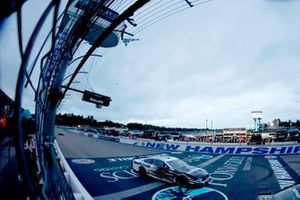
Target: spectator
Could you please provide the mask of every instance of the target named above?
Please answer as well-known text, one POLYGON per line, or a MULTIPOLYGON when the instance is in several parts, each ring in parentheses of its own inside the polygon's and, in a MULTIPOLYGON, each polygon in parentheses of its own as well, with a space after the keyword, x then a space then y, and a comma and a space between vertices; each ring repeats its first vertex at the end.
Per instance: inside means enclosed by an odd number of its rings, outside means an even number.
POLYGON ((0 122, 0 126, 1 130, 3 130, 7 129, 7 120, 6 116, 4 112, 2 112, 0 122))
POLYGON ((6 138, 8 130, 8 125, 6 116, 4 112, 2 112, 0 120, 0 141, 1 141, 5 138, 6 138))

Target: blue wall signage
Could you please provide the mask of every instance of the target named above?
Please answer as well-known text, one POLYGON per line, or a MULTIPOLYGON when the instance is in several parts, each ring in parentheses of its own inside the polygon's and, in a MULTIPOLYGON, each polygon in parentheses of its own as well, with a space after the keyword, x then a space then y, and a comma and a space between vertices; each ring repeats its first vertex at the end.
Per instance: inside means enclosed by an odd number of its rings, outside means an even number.
POLYGON ((153 141, 130 140, 128 139, 120 139, 120 143, 124 143, 156 149, 165 150, 176 151, 181 151, 194 153, 215 154, 243 155, 273 155, 296 154, 300 154, 300 145, 292 144, 294 145, 288 144, 279 145, 275 146, 276 145, 250 146, 243 145, 239 146, 221 145, 216 144, 212 145, 204 144, 199 145, 193 144, 188 144, 164 143, 153 141))

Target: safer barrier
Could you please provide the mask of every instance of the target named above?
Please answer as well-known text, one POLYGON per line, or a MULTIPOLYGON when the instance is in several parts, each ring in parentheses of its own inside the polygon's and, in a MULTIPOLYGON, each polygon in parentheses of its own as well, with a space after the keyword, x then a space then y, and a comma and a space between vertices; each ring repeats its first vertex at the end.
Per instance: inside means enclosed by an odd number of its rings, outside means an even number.
POLYGON ((196 143, 190 143, 192 144, 179 142, 178 143, 174 142, 161 142, 145 140, 133 139, 128 139, 120 138, 120 143, 123 143, 133 145, 150 148, 155 149, 175 151, 180 151, 196 153, 220 154, 241 155, 275 155, 296 154, 300 154, 300 144, 288 144, 252 145, 227 144, 222 144, 196 143))
POLYGON ((55 148, 57 153, 60 160, 60 164, 62 167, 64 171, 64 174, 68 182, 68 183, 72 190, 76 200, 93 200, 93 198, 91 196, 82 185, 75 175, 65 159, 58 145, 56 140, 55 139, 54 144, 55 148))

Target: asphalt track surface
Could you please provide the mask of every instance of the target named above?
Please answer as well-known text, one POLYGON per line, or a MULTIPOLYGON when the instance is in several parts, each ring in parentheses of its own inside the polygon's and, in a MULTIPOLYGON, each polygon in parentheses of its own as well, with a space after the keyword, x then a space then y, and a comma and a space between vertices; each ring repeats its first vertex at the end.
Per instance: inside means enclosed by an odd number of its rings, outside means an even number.
POLYGON ((66 129, 58 129, 57 131, 65 134, 62 136, 57 134, 57 141, 70 166, 83 185, 94 199, 126 199, 130 200, 135 199, 211 199, 250 200, 257 199, 259 194, 264 194, 273 193, 291 185, 300 182, 300 164, 299 155, 277 156, 243 156, 221 155, 209 155, 155 150, 114 142, 101 140, 77 134, 71 133, 66 129), (189 189, 180 189, 175 186, 149 178, 141 178, 131 170, 131 163, 132 159, 142 156, 153 154, 168 154, 182 159, 191 165, 201 167, 207 170, 211 176, 211 180, 208 187, 189 189))
POLYGON ((58 128, 57 132, 63 132, 65 136, 56 135, 57 141, 63 153, 66 158, 73 158, 77 157, 86 158, 97 158, 116 157, 125 156, 140 155, 144 155, 156 153, 161 153, 161 151, 155 150, 157 151, 144 148, 140 148, 135 146, 131 146, 128 150, 128 145, 124 144, 115 143, 110 141, 98 140, 86 136, 73 134, 69 132, 65 129, 66 130, 59 130, 58 128))

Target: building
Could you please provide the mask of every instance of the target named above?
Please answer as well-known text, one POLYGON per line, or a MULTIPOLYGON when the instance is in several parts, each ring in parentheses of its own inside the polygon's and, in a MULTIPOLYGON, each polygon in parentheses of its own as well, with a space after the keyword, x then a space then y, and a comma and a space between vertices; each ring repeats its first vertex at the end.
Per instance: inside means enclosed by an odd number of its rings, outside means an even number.
POLYGON ((261 131, 261 125, 262 115, 262 111, 252 111, 252 117, 253 121, 254 125, 253 123, 254 127, 253 128, 254 132, 258 132, 261 131))
MULTIPOLYGON (((250 140, 252 134, 244 128, 224 128, 223 131, 223 142, 246 142, 250 140)), ((218 137, 220 137, 220 134, 218 134, 218 137)))

